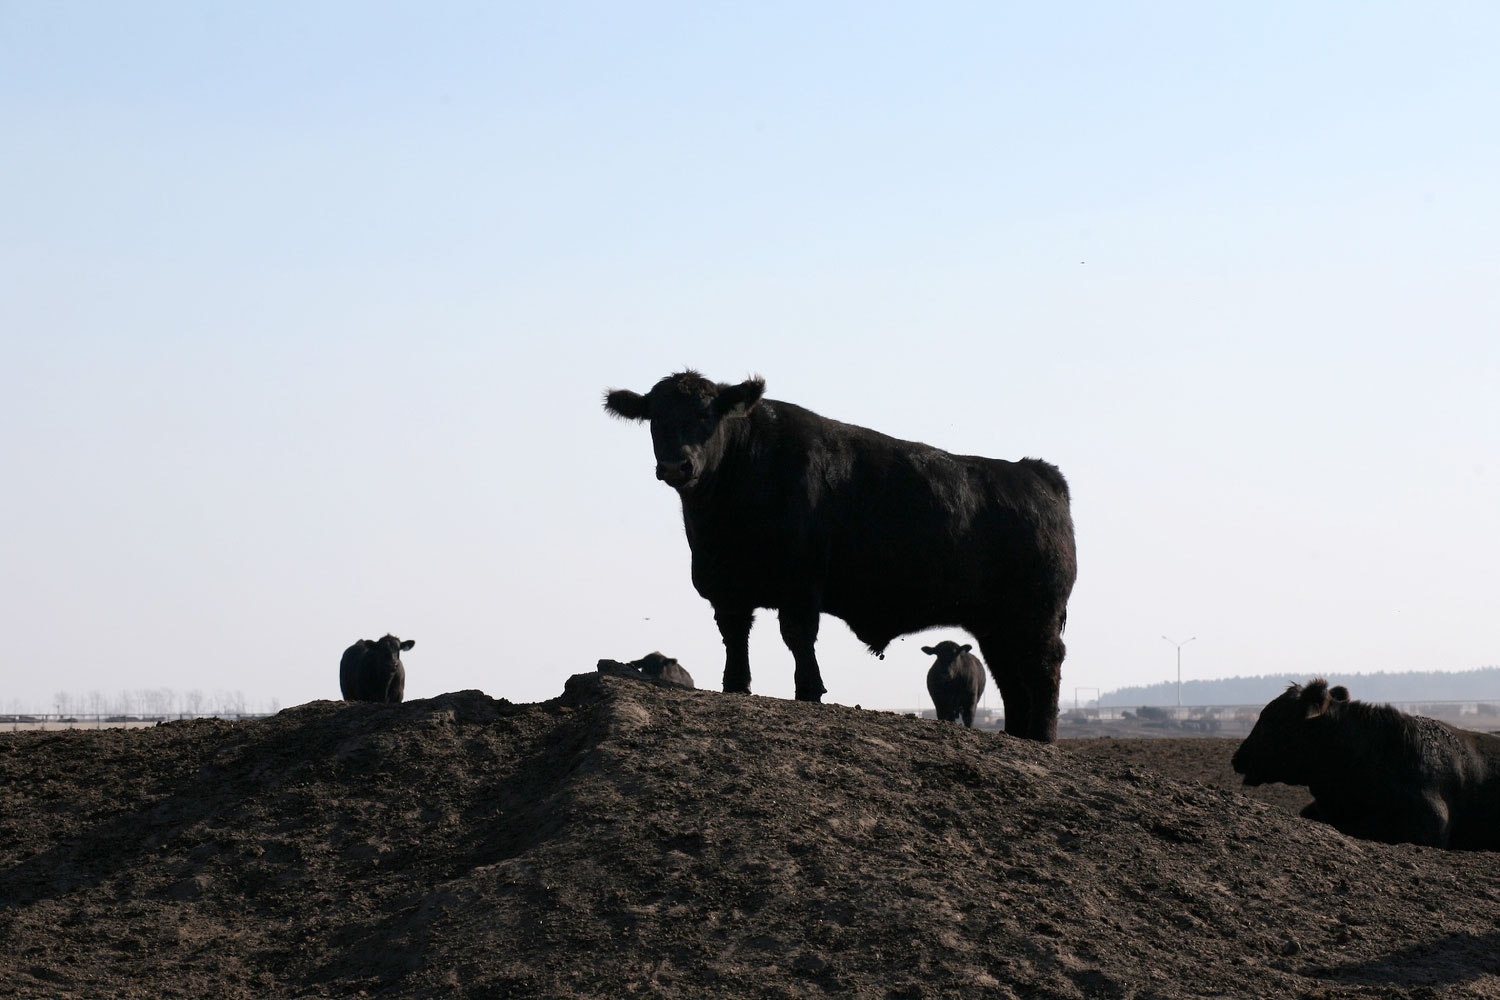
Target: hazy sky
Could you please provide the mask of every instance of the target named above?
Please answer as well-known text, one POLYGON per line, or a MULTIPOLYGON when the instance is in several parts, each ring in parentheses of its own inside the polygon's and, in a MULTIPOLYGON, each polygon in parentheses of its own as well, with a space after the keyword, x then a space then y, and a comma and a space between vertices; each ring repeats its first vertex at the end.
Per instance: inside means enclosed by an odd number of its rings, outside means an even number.
MULTIPOLYGON (((241 689, 253 704, 338 697, 337 658, 352 640, 391 632, 417 641, 407 658, 409 698, 474 687, 521 702, 559 695, 567 675, 660 648, 716 689, 723 655, 710 607, 692 589, 677 497, 655 479, 648 432, 601 411, 605 387, 640 390, 686 366, 726 382, 763 374, 771 397, 956 452, 1052 460, 1071 481, 1081 569, 1071 608, 1063 696, 1172 678, 1179 638, 1185 677, 1479 667, 1500 664, 1500 455, 1500 7, 1491 3, 1305 4, 122 3, 0 0, 0 609, 4 628, 2 708, 50 706, 55 691, 241 689)), ((826 616, 819 648, 829 701, 885 708, 926 706, 927 634, 896 641, 881 662, 826 616)), ((751 636, 754 691, 789 698, 793 665, 768 611, 751 636)))

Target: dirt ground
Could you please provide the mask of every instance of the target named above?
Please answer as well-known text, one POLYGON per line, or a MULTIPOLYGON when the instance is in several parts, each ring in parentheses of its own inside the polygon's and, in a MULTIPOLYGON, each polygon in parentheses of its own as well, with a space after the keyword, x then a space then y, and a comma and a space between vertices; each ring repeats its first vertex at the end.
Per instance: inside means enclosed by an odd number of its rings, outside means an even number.
POLYGON ((1297 817, 1305 789, 1241 789, 1227 764, 1236 740, 1207 738, 1065 740, 1051 747, 890 713, 676 689, 587 673, 552 702, 520 706, 468 691, 393 707, 316 701, 255 722, 178 722, 147 729, 0 734, 0 994, 30 997, 795 997, 831 995, 892 998, 1500 997, 1500 857, 1359 842, 1297 817))

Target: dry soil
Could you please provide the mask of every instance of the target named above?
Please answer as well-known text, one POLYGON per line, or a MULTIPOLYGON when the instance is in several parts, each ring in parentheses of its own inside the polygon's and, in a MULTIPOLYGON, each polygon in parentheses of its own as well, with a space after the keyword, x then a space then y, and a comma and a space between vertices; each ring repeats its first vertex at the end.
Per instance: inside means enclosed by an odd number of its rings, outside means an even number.
POLYGON ((1065 740, 1050 747, 910 716, 706 692, 585 673, 550 703, 519 705, 471 691, 395 706, 313 702, 260 721, 172 723, 150 728, 0 735, 0 993, 30 997, 809 997, 1500 997, 1500 867, 1497 856, 1360 842, 1297 816, 1305 789, 1242 790, 1227 765, 1235 740, 1207 738, 1065 740))

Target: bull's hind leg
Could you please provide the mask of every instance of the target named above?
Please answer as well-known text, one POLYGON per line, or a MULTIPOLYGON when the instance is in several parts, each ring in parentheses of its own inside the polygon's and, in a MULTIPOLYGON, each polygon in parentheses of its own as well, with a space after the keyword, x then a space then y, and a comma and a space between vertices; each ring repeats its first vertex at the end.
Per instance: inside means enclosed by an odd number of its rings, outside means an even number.
POLYGON ((1043 742, 1053 742, 1056 738, 1061 666, 1066 651, 1057 626, 1042 628, 1005 628, 983 633, 974 632, 982 653, 1001 695, 1005 709, 1005 731, 1010 734, 1043 742))
POLYGON ((815 645, 819 628, 819 612, 791 611, 784 608, 779 611, 779 622, 781 634, 785 643, 794 656, 796 699, 800 701, 819 702, 826 689, 822 683, 820 671, 815 655, 815 645))
POLYGON ((749 693, 751 680, 748 650, 749 637, 754 617, 752 610, 722 608, 715 606, 715 619, 726 649, 726 658, 723 683, 723 690, 727 693, 749 693))

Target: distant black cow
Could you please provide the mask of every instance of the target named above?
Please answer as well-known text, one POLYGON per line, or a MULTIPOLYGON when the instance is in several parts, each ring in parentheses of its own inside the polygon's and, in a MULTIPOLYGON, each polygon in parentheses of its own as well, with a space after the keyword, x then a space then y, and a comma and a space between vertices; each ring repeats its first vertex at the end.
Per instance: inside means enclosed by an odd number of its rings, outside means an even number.
POLYGON ((898 636, 939 626, 962 627, 976 638, 1004 699, 1007 732, 1043 741, 1055 740, 1066 606, 1077 572, 1068 486, 1056 467, 1034 458, 1011 461, 956 455, 820 416, 794 404, 763 398, 764 381, 757 377, 736 385, 718 384, 688 370, 660 380, 646 396, 626 390, 609 391, 604 406, 614 415, 650 423, 657 477, 680 494, 695 589, 711 603, 726 649, 724 691, 750 691, 748 638, 756 608, 778 609, 781 635, 794 656, 796 698, 817 702, 825 692, 814 650, 822 612, 838 616, 878 656, 898 636))
POLYGON ((340 665, 340 684, 344 700, 400 703, 404 696, 405 672, 400 653, 414 647, 414 640, 403 641, 393 635, 388 634, 378 640, 361 639, 345 650, 340 665))
POLYGON ((1390 706, 1350 701, 1347 690, 1316 679, 1305 687, 1295 684, 1265 707, 1251 733, 1234 754, 1231 764, 1249 786, 1273 782, 1308 786, 1315 800, 1301 814, 1322 821, 1351 836, 1390 843, 1406 842, 1453 849, 1500 850, 1500 737, 1463 730, 1433 719, 1405 714, 1390 706))
POLYGON ((647 677, 660 680, 678 686, 693 689, 694 683, 689 673, 676 659, 654 651, 637 660, 626 663, 608 659, 600 659, 596 667, 601 671, 612 669, 623 671, 635 671, 647 677))
POLYGON ((927 676, 927 687, 936 709, 938 720, 956 722, 961 718, 966 727, 973 727, 975 709, 985 688, 984 665, 970 651, 972 647, 968 644, 961 645, 945 640, 934 646, 923 646, 922 652, 937 657, 927 676))

